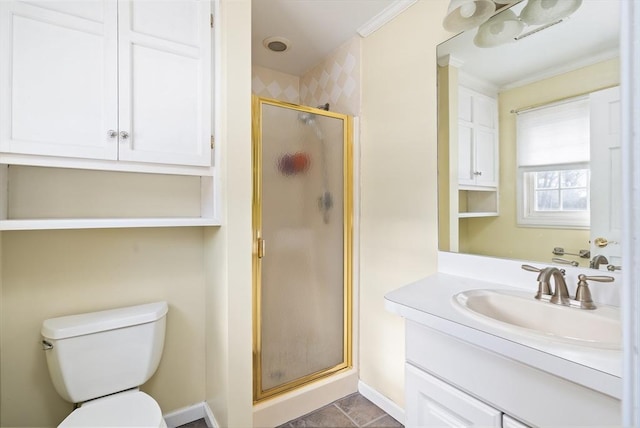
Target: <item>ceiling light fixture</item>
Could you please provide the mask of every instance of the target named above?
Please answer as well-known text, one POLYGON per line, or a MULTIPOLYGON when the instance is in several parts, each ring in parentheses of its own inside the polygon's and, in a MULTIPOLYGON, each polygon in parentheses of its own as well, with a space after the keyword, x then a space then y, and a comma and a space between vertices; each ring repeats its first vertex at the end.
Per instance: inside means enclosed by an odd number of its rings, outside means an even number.
POLYGON ((443 27, 447 30, 453 32, 459 32, 476 27, 489 19, 496 9, 496 4, 490 0, 451 0, 445 17, 443 23, 443 27))
POLYGON ((513 42, 518 35, 522 32, 525 26, 512 10, 505 10, 491 18, 480 26, 474 40, 476 46, 484 48, 497 46, 509 42, 513 42))
POLYGON ((582 0, 529 0, 519 16, 527 25, 543 25, 558 21, 570 15, 578 9, 582 5, 582 0))

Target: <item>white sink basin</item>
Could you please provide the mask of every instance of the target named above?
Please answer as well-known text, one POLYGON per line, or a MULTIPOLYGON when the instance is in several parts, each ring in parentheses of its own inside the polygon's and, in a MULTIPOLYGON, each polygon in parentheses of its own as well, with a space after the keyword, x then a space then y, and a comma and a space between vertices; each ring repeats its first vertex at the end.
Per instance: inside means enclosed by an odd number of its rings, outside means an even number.
POLYGON ((606 349, 621 349, 622 338, 619 307, 602 306, 592 310, 579 309, 536 300, 533 293, 507 290, 469 290, 453 296, 453 304, 464 313, 482 322, 520 334, 545 338, 552 341, 606 349))

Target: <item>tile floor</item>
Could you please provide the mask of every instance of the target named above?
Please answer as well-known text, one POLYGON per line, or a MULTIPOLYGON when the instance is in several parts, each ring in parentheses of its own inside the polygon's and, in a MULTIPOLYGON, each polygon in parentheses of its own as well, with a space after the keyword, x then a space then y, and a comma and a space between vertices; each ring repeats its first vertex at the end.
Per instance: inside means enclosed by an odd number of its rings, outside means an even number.
MULTIPOLYGON (((358 393, 354 393, 299 418, 288 422, 277 428, 318 428, 322 427, 341 428, 404 428, 401 424, 367 399, 358 393)), ((179 427, 180 428, 206 428, 206 424, 204 418, 179 427)))

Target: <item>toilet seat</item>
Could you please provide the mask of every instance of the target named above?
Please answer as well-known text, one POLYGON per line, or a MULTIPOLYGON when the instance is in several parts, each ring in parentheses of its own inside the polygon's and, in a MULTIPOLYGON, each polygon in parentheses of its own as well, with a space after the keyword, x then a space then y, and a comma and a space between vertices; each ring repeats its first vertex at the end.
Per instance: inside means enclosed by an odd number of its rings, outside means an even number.
POLYGON ((135 390, 119 393, 87 402, 73 412, 62 421, 58 428, 117 427, 144 427, 163 428, 167 427, 158 404, 153 398, 141 391, 135 390))

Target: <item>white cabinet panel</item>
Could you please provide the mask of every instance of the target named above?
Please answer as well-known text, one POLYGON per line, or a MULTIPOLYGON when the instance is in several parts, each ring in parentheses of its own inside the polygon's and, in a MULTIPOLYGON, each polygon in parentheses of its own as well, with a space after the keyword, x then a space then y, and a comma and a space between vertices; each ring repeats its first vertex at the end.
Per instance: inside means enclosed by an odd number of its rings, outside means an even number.
POLYGON ((120 40, 119 44, 120 84, 120 130, 128 133, 130 137, 120 140, 120 160, 209 166, 210 162, 210 105, 206 96, 210 91, 206 74, 210 47, 209 37, 200 37, 200 44, 195 34, 208 34, 208 12, 204 13, 206 1, 185 2, 167 1, 140 5, 136 2, 124 2, 119 10, 120 40), (172 13, 176 14, 179 19, 169 22, 172 13), (141 28, 147 34, 139 33, 133 28, 141 28), (160 7, 149 7, 161 3, 160 7), (165 22, 164 26, 156 25, 165 22))
POLYGON ((482 129, 476 129, 475 147, 476 167, 475 176, 476 184, 484 186, 497 186, 497 162, 498 156, 495 138, 495 131, 489 131, 482 129))
POLYGON ((105 20, 105 7, 109 8, 111 6, 100 1, 80 1, 76 0, 66 1, 44 0, 22 0, 24 3, 33 5, 41 8, 59 12, 99 23, 103 23, 105 20))
MULTIPOLYGON (((82 14, 95 19, 102 17, 115 19, 116 13, 115 3, 93 2, 79 10, 70 10, 73 15, 18 2, 0 2, 0 18, 3 24, 0 33, 0 49, 3 53, 3 63, 0 73, 0 117, 4 125, 0 139, 0 151, 11 153, 39 154, 72 157, 85 157, 101 159, 115 159, 117 155, 116 141, 108 137, 107 129, 117 129, 117 65, 115 59, 117 36, 114 26, 75 16, 82 14)), ((55 2, 50 5, 62 10, 65 2, 55 2)))
POLYGON ((199 47, 201 43, 199 36, 199 25, 195 25, 199 19, 199 0, 173 0, 171 1, 136 1, 129 3, 131 8, 131 30, 136 33, 143 34, 173 42, 195 47, 199 47))
POLYGON ((458 428, 469 427, 501 427, 502 413, 440 380, 415 367, 410 364, 406 364, 406 426, 411 427, 454 427, 458 428))
POLYGON ((473 99, 470 92, 460 91, 458 98, 458 118, 465 121, 469 122, 473 122, 473 99))
POLYGON ((503 428, 530 428, 529 426, 522 423, 516 420, 505 414, 503 414, 502 427, 503 428))
POLYGON ((210 136, 211 132, 210 73, 211 37, 209 24, 210 4, 208 0, 170 0, 164 1, 97 0, 89 2, 48 1, 0 1, 0 118, 5 125, 0 131, 0 152, 70 158, 100 159, 205 167, 211 164, 210 136))
POLYGON ((475 178, 473 164, 474 160, 473 155, 473 130, 468 124, 460 123, 458 127, 458 177, 459 183, 474 184, 475 182, 475 178))
POLYGON ((496 100, 476 93, 473 98, 474 104, 473 108, 474 112, 473 122, 479 126, 494 130, 497 128, 496 123, 496 116, 497 102, 496 100))
POLYGON ((489 187, 498 187, 498 135, 497 100, 460 86, 458 96, 458 148, 459 184, 468 187, 476 186, 489 187))

